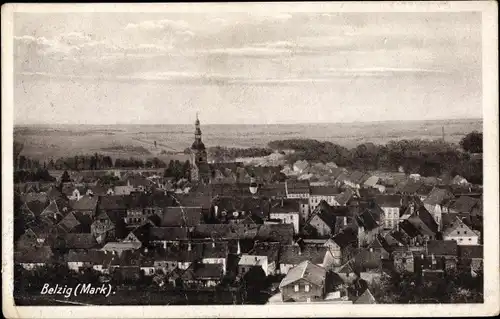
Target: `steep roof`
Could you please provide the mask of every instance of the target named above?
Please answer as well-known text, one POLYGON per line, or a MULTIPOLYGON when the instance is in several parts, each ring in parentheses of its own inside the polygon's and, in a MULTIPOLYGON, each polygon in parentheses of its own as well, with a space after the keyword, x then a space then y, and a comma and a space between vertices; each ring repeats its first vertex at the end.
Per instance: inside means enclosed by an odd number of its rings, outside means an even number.
POLYGON ((377 220, 379 219, 370 211, 371 210, 365 209, 362 213, 357 215, 355 221, 356 219, 357 224, 362 227, 366 230, 370 231, 378 227, 379 225, 377 220))
POLYGON ((401 207, 402 205, 402 197, 399 195, 376 195, 375 198, 375 202, 381 207, 390 207, 394 208, 401 207))
POLYGON ((445 199, 453 198, 453 194, 447 190, 445 189, 434 187, 434 188, 423 202, 424 204, 431 205, 435 205, 442 204, 445 199))
POLYGON ((323 287, 325 283, 326 271, 323 267, 318 266, 314 264, 308 260, 306 260, 289 270, 287 274, 280 283, 279 287, 280 289, 286 286, 295 282, 300 279, 307 281, 317 286, 323 287))
POLYGON ((328 251, 328 247, 316 246, 305 246, 304 248, 294 245, 285 245, 281 247, 279 259, 281 264, 290 264, 294 265, 298 264, 303 261, 310 261, 316 264, 322 264, 325 256, 328 251))
POLYGON ((127 206, 126 199, 127 201, 127 196, 123 195, 110 195, 106 196, 101 196, 98 204, 98 209, 103 211, 122 210, 126 210, 127 206))
POLYGON ((25 202, 22 207, 33 213, 35 217, 39 216, 43 211, 47 205, 47 203, 40 201, 36 200, 29 202, 25 202))
POLYGON ((452 240, 432 240, 427 242, 427 251, 429 255, 433 254, 437 256, 442 256, 446 255, 457 256, 458 254, 458 246, 456 241, 452 240))
POLYGON ((344 248, 350 245, 357 245, 357 234, 355 230, 351 228, 346 228, 341 232, 335 235, 332 239, 337 245, 343 249, 344 248))
POLYGON ((271 241, 285 243, 291 243, 293 240, 294 228, 292 224, 266 224, 260 225, 255 238, 256 240, 267 241, 271 241))
POLYGON ((58 224, 58 227, 65 232, 69 232, 71 231, 80 225, 80 223, 76 217, 75 217, 74 213, 71 212, 65 216, 58 224))
POLYGON ((443 227, 443 236, 445 237, 466 236, 477 236, 477 234, 462 221, 457 217, 450 223, 446 223, 446 227, 443 227))
POLYGON ((374 297, 369 289, 366 289, 354 302, 354 304, 375 304, 377 303, 374 297))
POLYGON ((73 210, 88 211, 92 210, 93 211, 96 209, 98 200, 98 196, 90 196, 86 195, 77 200, 72 200, 70 201, 70 205, 73 210))
POLYGON ((310 185, 308 181, 291 180, 287 180, 285 184, 285 186, 287 193, 292 194, 309 194, 310 192, 310 185))
POLYGON ((149 239, 153 241, 169 241, 184 240, 188 239, 188 228, 184 227, 153 227, 149 230, 150 234, 149 239))
POLYGON ((341 205, 346 205, 353 196, 354 195, 354 191, 350 189, 345 189, 341 194, 337 195, 334 197, 338 204, 341 205))
POLYGON ((466 196, 461 196, 453 202, 449 207, 451 209, 457 212, 462 213, 470 213, 476 205, 478 205, 480 201, 477 199, 472 197, 466 196))
POLYGON ((94 248, 97 244, 96 240, 92 234, 88 233, 68 233, 64 235, 63 234, 64 245, 66 248, 81 249, 87 249, 94 248))
POLYGON ((15 263, 47 263, 51 261, 53 255, 52 250, 49 246, 44 246, 31 250, 20 252, 14 252, 14 259, 15 263))
POLYGON ((419 206, 421 207, 416 208, 414 212, 408 219, 409 222, 424 235, 434 236, 438 231, 438 226, 431 214, 423 206, 419 206))
POLYGON ((336 195, 341 193, 339 188, 338 187, 328 186, 310 186, 310 195, 313 196, 331 196, 336 195))
POLYGON ((161 224, 161 226, 195 226, 201 224, 203 216, 202 215, 202 207, 167 207, 163 209, 163 214, 161 224))
POLYGON ((200 279, 217 279, 221 277, 223 273, 223 268, 221 264, 193 264, 189 267, 193 272, 195 278, 200 279))

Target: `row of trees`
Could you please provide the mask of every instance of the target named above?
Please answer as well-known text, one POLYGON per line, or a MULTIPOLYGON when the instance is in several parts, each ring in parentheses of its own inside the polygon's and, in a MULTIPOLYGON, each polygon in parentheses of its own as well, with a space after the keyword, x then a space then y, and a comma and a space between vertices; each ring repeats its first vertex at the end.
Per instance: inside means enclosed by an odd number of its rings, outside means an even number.
POLYGON ((19 170, 34 170, 38 169, 57 170, 73 170, 77 171, 82 170, 95 170, 117 168, 166 168, 168 164, 156 157, 144 160, 131 157, 132 158, 117 158, 113 161, 110 156, 106 156, 96 153, 92 155, 81 155, 59 158, 56 160, 51 159, 47 162, 42 163, 38 160, 27 157, 23 155, 19 156, 15 161, 16 165, 15 168, 19 170))
MULTIPOLYGON (((391 141, 384 145, 378 145, 371 143, 365 143, 351 149, 346 148, 333 143, 307 139, 301 140, 293 139, 291 140, 279 140, 270 142, 268 146, 279 150, 288 149, 296 151, 285 156, 288 162, 293 163, 299 160, 306 160, 312 162, 333 162, 342 167, 365 170, 385 170, 396 171, 401 167, 408 173, 418 173, 424 176, 461 175, 473 183, 482 184, 482 160, 471 159, 469 152, 464 152, 456 145, 440 140, 431 141, 427 140, 409 140, 391 141)), ((466 144, 468 151, 478 151, 479 138, 477 132, 472 132, 462 139, 460 143, 464 149, 466 144)))
POLYGON ((184 178, 188 180, 190 180, 191 170, 191 166, 189 161, 186 161, 183 163, 178 160, 172 161, 174 160, 171 160, 168 165, 164 172, 164 177, 173 177, 175 181, 177 181, 184 178))
POLYGON ((247 148, 237 148, 218 146, 208 148, 208 156, 213 159, 217 162, 229 161, 234 160, 237 158, 246 157, 258 157, 267 156, 273 153, 273 150, 270 148, 259 148, 255 147, 247 148))

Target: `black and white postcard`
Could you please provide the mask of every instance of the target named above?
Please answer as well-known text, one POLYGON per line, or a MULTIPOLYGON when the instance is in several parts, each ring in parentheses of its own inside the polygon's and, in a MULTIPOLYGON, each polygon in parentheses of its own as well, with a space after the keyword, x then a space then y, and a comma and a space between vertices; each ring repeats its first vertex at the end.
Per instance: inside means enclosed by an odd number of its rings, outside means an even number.
POLYGON ((498 105, 498 22, 496 2, 345 2, 149 4, 7 4, 2 7, 2 240, 3 312, 7 318, 293 317, 338 316, 434 316, 493 315, 499 312, 498 105))

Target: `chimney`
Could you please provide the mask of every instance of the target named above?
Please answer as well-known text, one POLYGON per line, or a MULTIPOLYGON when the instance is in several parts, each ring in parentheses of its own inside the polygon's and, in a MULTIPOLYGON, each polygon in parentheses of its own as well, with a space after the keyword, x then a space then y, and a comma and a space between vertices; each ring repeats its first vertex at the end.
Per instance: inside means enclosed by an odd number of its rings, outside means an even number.
POLYGON ((191 242, 189 242, 188 245, 188 251, 191 251, 192 249, 191 242))
POLYGON ((166 241, 163 241, 163 248, 166 249, 167 248, 167 244, 166 241))
POLYGON ((344 226, 347 226, 347 218, 345 215, 343 218, 343 222, 344 226))
POLYGON ((217 217, 218 213, 218 207, 216 204, 214 207, 214 216, 217 217))
POLYGON ((302 255, 302 248, 299 244, 299 247, 298 252, 299 256, 302 255))
POLYGON ((240 255, 241 253, 240 241, 238 238, 237 245, 237 255, 240 255))

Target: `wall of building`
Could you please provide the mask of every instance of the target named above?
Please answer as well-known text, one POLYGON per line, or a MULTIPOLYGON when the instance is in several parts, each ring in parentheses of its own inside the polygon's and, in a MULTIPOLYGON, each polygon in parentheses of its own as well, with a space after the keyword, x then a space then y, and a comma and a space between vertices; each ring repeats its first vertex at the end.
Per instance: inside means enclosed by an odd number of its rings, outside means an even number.
POLYGON ((302 279, 301 279, 284 287, 282 287, 281 291, 283 300, 287 300, 292 299, 296 301, 303 302, 323 300, 324 296, 324 291, 323 287, 316 286, 302 279), (306 285, 309 286, 309 291, 306 291, 306 285), (298 288, 298 291, 295 289, 298 288))

